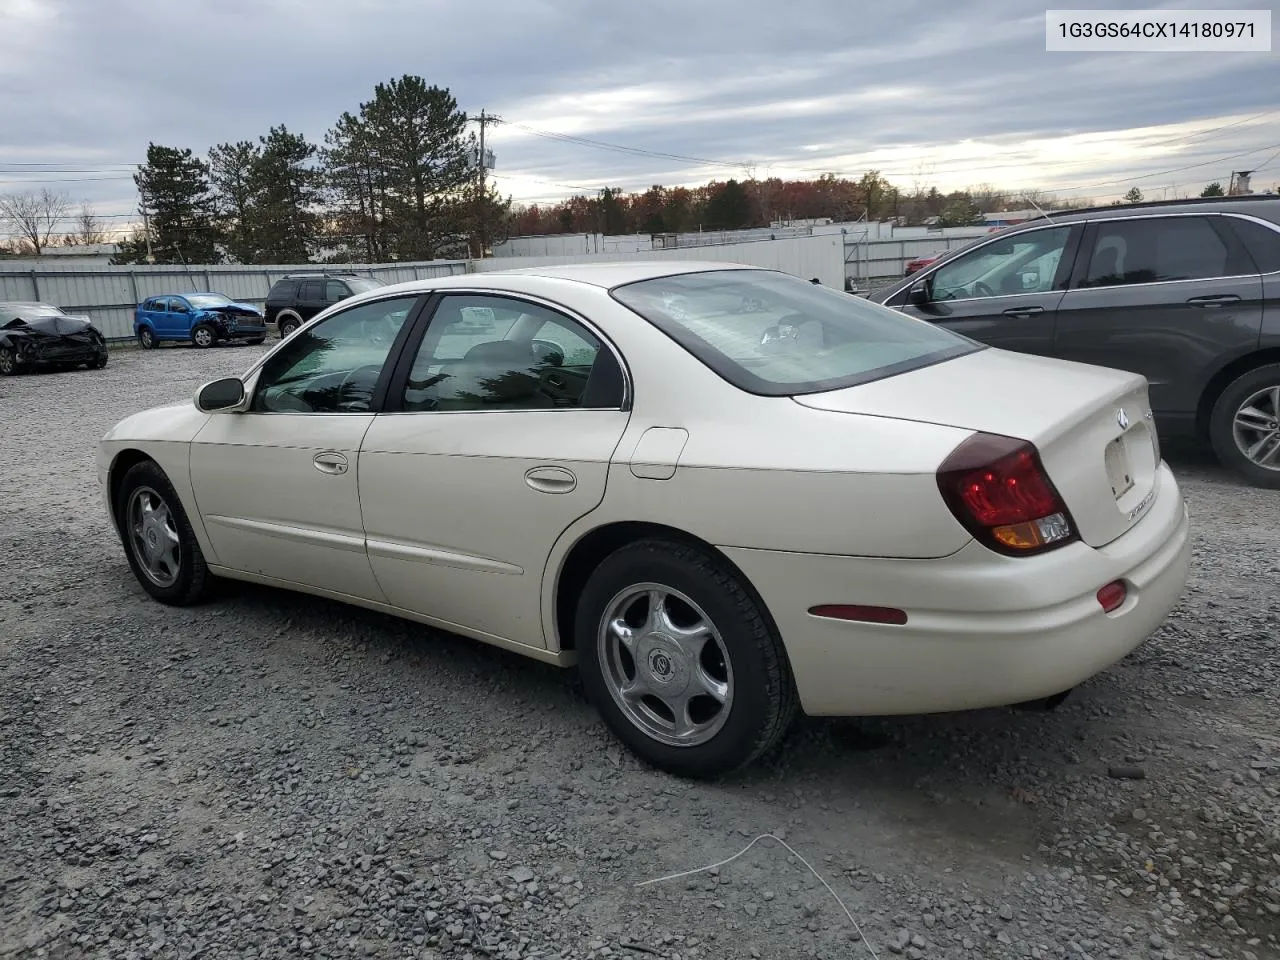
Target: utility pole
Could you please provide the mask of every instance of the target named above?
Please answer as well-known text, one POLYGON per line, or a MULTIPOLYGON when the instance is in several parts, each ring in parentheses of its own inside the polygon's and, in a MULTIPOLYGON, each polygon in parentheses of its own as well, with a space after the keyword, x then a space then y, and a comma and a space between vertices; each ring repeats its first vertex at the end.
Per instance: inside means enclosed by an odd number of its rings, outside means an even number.
POLYGON ((488 154, 486 150, 486 129, 488 125, 501 122, 500 118, 488 114, 482 109, 478 117, 479 129, 477 164, 477 208, 476 212, 477 224, 477 256, 482 259, 485 255, 486 219, 485 209, 487 196, 486 171, 489 164, 488 154))
POLYGON ((144 232, 146 241, 147 253, 146 260, 148 264, 154 264, 154 259, 152 247, 150 223, 145 198, 140 210, 142 214, 144 222, 144 232))

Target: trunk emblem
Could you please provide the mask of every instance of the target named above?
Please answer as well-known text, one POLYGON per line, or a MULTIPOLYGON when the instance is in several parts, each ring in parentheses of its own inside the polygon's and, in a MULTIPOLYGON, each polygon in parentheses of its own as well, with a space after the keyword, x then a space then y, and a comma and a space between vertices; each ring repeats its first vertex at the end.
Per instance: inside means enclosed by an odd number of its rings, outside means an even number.
POLYGON ((1129 419, 1123 408, 1118 408, 1116 412, 1116 419, 1119 426, 1122 430, 1127 429, 1129 425, 1129 419))

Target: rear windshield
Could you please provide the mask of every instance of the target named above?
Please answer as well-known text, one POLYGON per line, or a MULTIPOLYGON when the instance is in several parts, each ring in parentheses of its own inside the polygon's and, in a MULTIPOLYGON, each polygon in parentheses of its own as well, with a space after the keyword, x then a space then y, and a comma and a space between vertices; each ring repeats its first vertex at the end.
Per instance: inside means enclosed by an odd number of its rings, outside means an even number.
POLYGON ((780 273, 763 270, 725 270, 702 272, 652 279, 619 286, 611 291, 614 298, 657 326, 726 380, 745 391, 760 395, 785 396, 839 389, 894 375, 983 349, 983 344, 866 300, 780 273))

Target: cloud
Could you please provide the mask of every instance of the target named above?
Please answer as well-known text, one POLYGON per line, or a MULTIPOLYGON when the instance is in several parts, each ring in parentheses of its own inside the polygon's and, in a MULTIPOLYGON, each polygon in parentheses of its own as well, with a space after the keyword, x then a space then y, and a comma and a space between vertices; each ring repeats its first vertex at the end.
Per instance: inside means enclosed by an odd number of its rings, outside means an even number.
POLYGON ((838 0, 796 0, 786 5, 760 0, 644 0, 618 5, 573 0, 492 0, 482 5, 439 0, 212 0, 0 0, 0 131, 0 191, 40 178, 109 214, 128 214, 136 204, 128 167, 142 159, 149 140, 205 152, 217 142, 255 138, 280 122, 318 142, 340 114, 370 97, 375 83, 409 72, 450 89, 469 113, 484 108, 510 121, 490 131, 499 187, 521 199, 554 199, 577 187, 621 186, 628 189, 746 175, 808 176, 829 170, 853 176, 877 167, 906 189, 916 182, 948 189, 983 183, 1102 195, 1129 187, 1106 183, 1252 151, 1244 157, 1136 181, 1145 189, 1225 180, 1238 164, 1261 164, 1280 143, 1280 71, 1272 54, 1063 54, 1044 51, 1044 18, 1017 0, 983 0, 949 8, 914 0, 872 7, 838 0), (548 132, 648 150, 650 155, 563 141, 548 132), (75 172, 32 174, 33 163, 75 172))

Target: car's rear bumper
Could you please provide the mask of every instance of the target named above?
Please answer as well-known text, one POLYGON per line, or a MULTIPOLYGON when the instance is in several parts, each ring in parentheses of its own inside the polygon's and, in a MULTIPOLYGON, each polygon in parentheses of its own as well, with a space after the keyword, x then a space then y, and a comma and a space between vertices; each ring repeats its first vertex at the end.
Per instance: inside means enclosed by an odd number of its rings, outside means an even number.
POLYGON ((1122 659, 1154 631, 1180 599, 1187 580, 1190 554, 1189 517, 1172 472, 1160 465, 1157 502, 1130 532, 1099 550, 1079 543, 1033 558, 1002 558, 974 541, 950 557, 930 560, 856 558, 723 548, 756 587, 780 629, 805 711, 812 715, 882 715, 950 711, 1019 703, 1063 692, 1122 659), (865 604, 906 610, 908 621, 902 626, 828 619, 811 615, 808 610, 822 604, 865 604), (1119 579, 1129 591, 1123 606, 1108 615, 1099 604, 1096 591, 1119 579))

